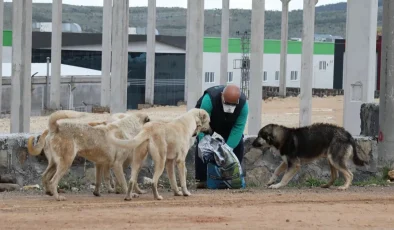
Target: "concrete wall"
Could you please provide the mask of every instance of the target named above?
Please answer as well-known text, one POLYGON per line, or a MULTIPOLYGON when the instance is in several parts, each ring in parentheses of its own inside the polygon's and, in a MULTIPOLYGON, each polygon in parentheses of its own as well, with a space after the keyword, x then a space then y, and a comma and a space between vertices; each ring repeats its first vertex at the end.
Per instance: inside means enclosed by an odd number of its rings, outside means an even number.
POLYGON ((12 61, 12 47, 10 47, 4 46, 3 49, 2 62, 5 63, 11 63, 12 61))
MULTIPOLYGON (((326 88, 330 89, 333 88, 333 79, 334 55, 314 55, 314 71, 313 88, 326 88), (320 69, 319 66, 323 60, 326 64, 325 69, 320 69)), ((220 68, 220 53, 204 53, 203 68, 203 87, 202 85, 203 90, 212 86, 219 84, 220 68), (205 82, 205 73, 212 72, 214 73, 214 82, 205 82)), ((279 74, 277 81, 275 78, 276 71, 279 71, 280 59, 280 54, 264 54, 263 64, 267 77, 265 81, 263 77, 262 86, 279 86, 279 74)), ((297 54, 288 54, 287 59, 287 73, 286 77, 287 87, 300 87, 301 69, 301 55, 297 54), (291 71, 297 71, 297 80, 291 80, 291 71)), ((228 64, 228 72, 233 72, 233 84, 240 85, 241 71, 240 69, 234 69, 234 60, 237 60, 241 58, 241 54, 237 53, 229 53, 228 64)))
MULTIPOLYGON (((74 102, 74 107, 84 106, 83 102, 89 105, 100 105, 101 81, 100 76, 92 77, 93 76, 85 77, 75 77, 73 81, 76 87, 73 92, 74 96, 73 104, 74 102)), ((45 83, 45 78, 41 77, 34 77, 32 83, 33 81, 32 92, 32 115, 37 115, 41 111, 43 103, 45 83)), ((2 94, 2 113, 9 113, 10 109, 11 95, 11 90, 10 79, 3 79, 2 94)), ((60 102, 63 109, 68 109, 69 101, 69 92, 68 85, 71 81, 71 76, 67 76, 62 78, 61 83, 61 100, 60 102)))
MULTIPOLYGON (((0 175, 8 173, 15 177, 19 185, 37 184, 41 185, 41 176, 47 165, 46 157, 42 154, 35 157, 28 154, 26 149, 27 139, 30 135, 37 136, 39 134, 2 134, 0 137, 0 175)), ((247 186, 264 186, 268 181, 277 166, 280 164, 281 158, 268 151, 263 153, 260 149, 251 149, 251 144, 256 136, 248 136, 244 138, 245 146, 245 154, 242 166, 245 174, 247 186)), ((348 164, 354 174, 354 181, 360 181, 367 180, 378 173, 377 156, 377 146, 376 142, 373 138, 365 137, 355 137, 359 148, 370 156, 369 166, 360 167, 356 167, 352 164, 348 164)), ((311 178, 324 180, 328 180, 330 176, 330 170, 326 159, 321 159, 304 166, 290 182, 303 182, 311 178)), ((87 161, 87 167, 84 166, 85 160, 80 157, 76 157, 69 172, 73 175, 71 178, 81 178, 81 181, 87 189, 94 180, 95 176, 92 162, 87 161)), ((193 181, 195 172, 194 163, 196 147, 194 145, 190 148, 186 159, 186 163, 188 175, 188 182, 193 181)), ((139 176, 139 180, 141 183, 143 175, 152 178, 153 165, 149 156, 139 176)), ((167 181, 166 171, 162 177, 163 181, 167 181)), ((130 168, 124 171, 128 177, 130 172, 130 168)), ((65 176, 62 181, 67 180, 67 176, 65 176)), ((341 174, 339 178, 344 178, 341 174)))

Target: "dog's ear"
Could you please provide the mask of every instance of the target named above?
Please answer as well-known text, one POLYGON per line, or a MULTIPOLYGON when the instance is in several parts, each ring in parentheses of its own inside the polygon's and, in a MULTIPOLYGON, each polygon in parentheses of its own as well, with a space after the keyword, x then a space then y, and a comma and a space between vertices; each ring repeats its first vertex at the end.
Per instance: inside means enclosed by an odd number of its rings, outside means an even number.
POLYGON ((201 109, 199 112, 199 118, 201 122, 205 121, 206 120, 208 115, 206 111, 201 109))

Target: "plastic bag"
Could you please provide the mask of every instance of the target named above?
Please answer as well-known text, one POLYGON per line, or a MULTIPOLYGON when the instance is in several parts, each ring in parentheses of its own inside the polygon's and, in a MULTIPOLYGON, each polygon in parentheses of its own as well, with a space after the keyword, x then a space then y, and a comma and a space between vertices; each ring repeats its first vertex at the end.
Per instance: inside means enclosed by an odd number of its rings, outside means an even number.
POLYGON ((213 189, 236 188, 245 188, 245 183, 240 162, 229 146, 226 144, 224 140, 219 134, 215 133, 211 136, 207 135, 202 138, 198 145, 198 155, 203 162, 207 164, 207 187, 213 189))
POLYGON ((219 134, 215 133, 211 136, 210 135, 206 135, 199 141, 198 148, 198 155, 201 160, 206 164, 209 162, 213 163, 215 162, 219 167, 223 164, 225 160, 221 153, 220 148, 222 148, 222 146, 226 144, 224 140, 219 134))

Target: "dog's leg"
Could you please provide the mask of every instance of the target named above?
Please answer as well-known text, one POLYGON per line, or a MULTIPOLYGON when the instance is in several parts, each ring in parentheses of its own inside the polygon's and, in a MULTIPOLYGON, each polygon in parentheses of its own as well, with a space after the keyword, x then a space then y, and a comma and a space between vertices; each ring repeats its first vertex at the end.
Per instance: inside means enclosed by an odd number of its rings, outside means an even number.
POLYGON ((329 156, 328 159, 330 167, 331 173, 331 177, 330 181, 326 184, 322 185, 321 188, 328 188, 333 185, 333 184, 337 178, 338 174, 338 172, 336 168, 334 167, 331 161, 331 159, 329 156))
POLYGON ((132 165, 132 169, 130 178, 127 192, 125 197, 124 200, 128 201, 132 200, 132 197, 136 198, 139 195, 132 193, 134 189, 135 184, 137 184, 137 182, 139 171, 140 166, 141 162, 133 161, 132 165))
POLYGON ((51 196, 53 196, 53 193, 49 185, 49 181, 51 180, 54 175, 56 171, 56 164, 55 164, 51 161, 49 161, 48 164, 47 168, 42 175, 42 183, 45 190, 45 194, 51 196))
POLYGON ((154 170, 153 181, 152 191, 153 189, 154 198, 158 200, 162 200, 164 198, 160 195, 159 195, 157 187, 158 183, 158 181, 163 172, 165 167, 165 163, 166 159, 161 157, 162 156, 158 156, 159 159, 155 160, 154 161, 155 166, 154 170))
POLYGON ((345 183, 343 186, 339 186, 338 189, 341 190, 346 190, 351 185, 353 178, 353 174, 348 168, 346 163, 350 156, 352 156, 352 150, 353 150, 351 146, 349 146, 346 148, 341 147, 341 145, 331 145, 329 151, 331 153, 336 153, 335 158, 333 158, 332 154, 328 154, 328 158, 333 166, 343 174, 345 178, 345 183))
POLYGON ((177 160, 178 171, 179 173, 180 181, 183 195, 185 196, 189 196, 192 194, 188 191, 186 181, 187 170, 185 165, 185 161, 183 160, 177 160))
POLYGON ((142 194, 146 193, 146 191, 139 188, 137 183, 138 175, 143 163, 147 156, 148 152, 148 142, 144 142, 146 143, 143 143, 134 150, 132 163, 131 164, 131 174, 129 182, 128 190, 126 194, 126 196, 124 200, 129 201, 134 197, 138 197, 138 195, 133 193, 132 193, 135 189, 137 193, 142 194))
POLYGON ((134 190, 135 190, 137 194, 146 194, 147 192, 147 191, 140 188, 137 182, 137 180, 134 185, 134 190))
POLYGON ((114 193, 115 191, 113 187, 115 187, 115 184, 114 186, 111 184, 114 184, 113 179, 111 176, 110 167, 110 165, 108 164, 104 165, 103 166, 103 173, 104 181, 108 191, 108 193, 114 193))
POLYGON ((170 183, 170 184, 175 196, 182 196, 182 192, 179 190, 176 179, 175 170, 174 172, 175 166, 174 162, 176 161, 167 159, 166 164, 166 169, 170 183))
POLYGON ((96 172, 95 185, 95 189, 93 193, 94 195, 98 197, 101 196, 100 193, 101 181, 103 174, 103 170, 104 166, 100 164, 96 164, 95 169, 96 167, 96 172))
POLYGON ((117 182, 119 182, 122 191, 120 191, 118 192, 122 194, 126 193, 127 189, 127 182, 125 178, 124 172, 123 171, 123 167, 122 163, 116 162, 115 163, 113 168, 114 172, 117 182))
POLYGON ((277 179, 280 175, 281 174, 287 169, 287 163, 283 161, 282 161, 280 165, 276 168, 268 183, 267 182, 267 186, 269 186, 275 183, 277 179))
POLYGON ((299 161, 300 160, 297 160, 293 162, 288 162, 288 166, 289 165, 288 169, 282 178, 281 182, 280 182, 277 184, 275 184, 268 187, 270 188, 277 189, 281 187, 286 186, 291 179, 292 179, 299 169, 300 169, 301 165, 299 161))
POLYGON ((62 159, 61 161, 57 163, 57 168, 55 173, 53 177, 50 181, 50 185, 49 185, 56 200, 60 201, 64 201, 67 199, 63 196, 59 195, 57 190, 58 184, 60 180, 66 173, 69 168, 70 167, 73 160, 66 159, 62 159))
POLYGON ((338 164, 339 168, 337 169, 341 172, 342 172, 345 178, 345 182, 343 186, 339 186, 338 189, 340 190, 344 190, 348 189, 352 182, 353 178, 353 174, 347 167, 345 162, 343 161, 338 164))

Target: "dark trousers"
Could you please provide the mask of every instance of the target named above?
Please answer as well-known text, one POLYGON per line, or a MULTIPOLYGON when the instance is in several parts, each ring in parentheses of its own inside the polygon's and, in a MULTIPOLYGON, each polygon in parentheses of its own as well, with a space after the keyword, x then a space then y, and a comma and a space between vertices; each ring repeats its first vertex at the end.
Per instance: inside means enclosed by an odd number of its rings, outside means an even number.
MULTIPOLYGON (((199 144, 198 138, 196 138, 196 142, 195 161, 195 179, 200 181, 204 181, 204 183, 207 179, 207 164, 203 163, 203 161, 199 158, 198 153, 198 142, 199 144)), ((240 142, 233 151, 241 164, 242 162, 244 151, 243 135, 240 142)))

